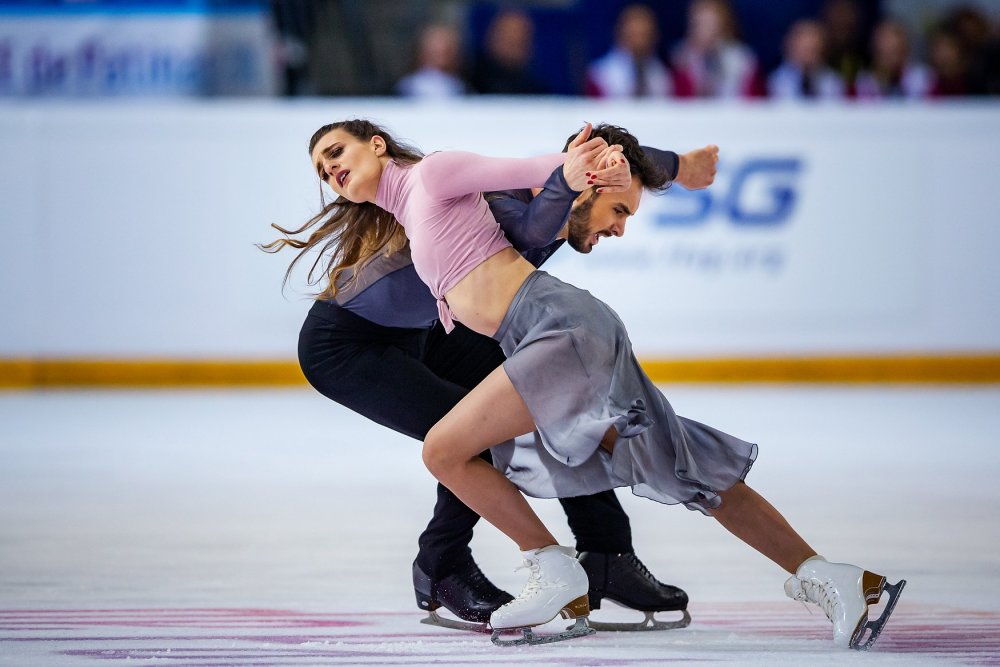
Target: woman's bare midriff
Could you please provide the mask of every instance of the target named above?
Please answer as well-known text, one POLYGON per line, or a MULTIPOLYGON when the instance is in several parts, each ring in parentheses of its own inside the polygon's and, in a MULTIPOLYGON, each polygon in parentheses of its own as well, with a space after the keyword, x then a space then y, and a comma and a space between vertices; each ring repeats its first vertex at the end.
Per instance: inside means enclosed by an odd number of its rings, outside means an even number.
POLYGON ((475 268, 444 295, 456 321, 483 335, 491 336, 497 331, 515 296, 527 277, 535 271, 535 267, 512 248, 508 247, 492 256, 475 268))

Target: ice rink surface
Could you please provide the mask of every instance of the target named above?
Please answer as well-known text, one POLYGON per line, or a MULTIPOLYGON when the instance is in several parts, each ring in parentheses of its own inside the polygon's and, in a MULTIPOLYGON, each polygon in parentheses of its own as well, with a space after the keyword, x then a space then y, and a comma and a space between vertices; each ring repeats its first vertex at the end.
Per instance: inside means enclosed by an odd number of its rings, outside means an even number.
MULTIPOLYGON (((266 391, 0 392, 0 664, 87 666, 454 665, 1000 665, 1000 387, 663 386, 664 391, 678 412, 760 444, 762 451, 747 481, 776 505, 821 554, 909 581, 898 608, 873 651, 863 654, 833 648, 830 625, 817 607, 806 608, 783 597, 784 573, 705 517, 678 507, 666 507, 618 491, 631 519, 637 554, 659 578, 689 591, 693 621, 687 629, 648 633, 609 633, 545 646, 497 648, 484 636, 422 625, 412 592, 410 566, 435 499, 434 483, 420 461, 418 443, 376 426, 306 389, 266 391)), ((525 578, 515 547, 489 525, 480 524, 473 545, 476 558, 492 581, 516 594, 525 578)), ((573 544, 558 502, 532 501, 562 543, 573 544)), ((639 618, 609 607, 593 613, 596 620, 639 618)))

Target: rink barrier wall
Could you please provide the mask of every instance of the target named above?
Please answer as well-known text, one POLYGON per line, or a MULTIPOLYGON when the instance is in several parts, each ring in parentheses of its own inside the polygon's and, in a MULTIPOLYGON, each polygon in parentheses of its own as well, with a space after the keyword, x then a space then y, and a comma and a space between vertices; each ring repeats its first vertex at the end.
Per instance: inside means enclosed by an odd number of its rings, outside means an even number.
MULTIPOLYGON (((605 301, 626 325, 635 355, 644 360, 698 365, 664 369, 665 379, 805 376, 882 376, 891 371, 865 370, 874 359, 1000 355, 1000 278, 996 174, 1000 172, 1000 101, 914 105, 845 105, 600 103, 589 100, 473 99, 459 103, 415 105, 398 99, 103 102, 11 101, 0 106, 0 226, 7 250, 0 265, 0 360, 16 360, 19 376, 82 383, 126 372, 106 360, 158 363, 135 371, 175 382, 236 382, 245 373, 269 383, 270 372, 237 370, 248 360, 295 361, 296 340, 316 289, 305 278, 313 256, 300 263, 282 290, 291 252, 268 256, 256 246, 279 236, 272 224, 295 228, 317 212, 321 192, 305 146, 317 127, 340 117, 367 116, 380 121, 425 150, 460 149, 491 155, 524 156, 556 149, 583 120, 614 122, 628 128, 647 144, 686 151, 711 143, 720 146, 719 174, 710 189, 693 192, 674 186, 662 197, 646 196, 622 239, 606 239, 588 256, 563 249, 546 262, 543 269, 605 301), (861 359, 830 371, 815 368, 812 359, 861 359), (52 156, 67 156, 69 174, 53 168, 52 156), (100 362, 86 372, 69 361, 100 362)), ((919 378, 954 377, 954 372, 924 370, 919 378)), ((890 374, 909 378, 914 371, 898 369, 890 374)))
MULTIPOLYGON (((643 368, 655 383, 832 383, 953 384, 1000 384, 1000 354, 977 355, 850 357, 687 359, 641 360, 643 368)), ((178 360, 0 359, 0 389, 25 389, 89 387, 124 387, 147 388, 197 387, 299 386, 307 383, 296 362, 276 360, 230 361, 178 360)))

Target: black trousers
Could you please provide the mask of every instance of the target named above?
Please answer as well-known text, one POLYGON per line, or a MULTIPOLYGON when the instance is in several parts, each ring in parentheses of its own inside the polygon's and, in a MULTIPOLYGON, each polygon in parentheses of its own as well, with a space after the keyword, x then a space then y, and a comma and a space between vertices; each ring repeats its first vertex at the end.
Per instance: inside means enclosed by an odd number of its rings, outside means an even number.
MULTIPOLYGON (((308 381, 324 396, 382 425, 419 440, 474 387, 505 359, 497 342, 459 325, 448 335, 439 324, 431 330, 383 327, 329 302, 316 301, 301 328, 298 351, 300 365, 308 381)), ((472 555, 469 545, 478 516, 440 483, 432 519, 419 538, 418 565, 432 577, 444 576, 458 563, 472 555)), ((619 553, 632 551, 630 521, 612 490, 595 495, 560 499, 579 551, 619 553)), ((482 456, 489 461, 488 449, 482 456)))

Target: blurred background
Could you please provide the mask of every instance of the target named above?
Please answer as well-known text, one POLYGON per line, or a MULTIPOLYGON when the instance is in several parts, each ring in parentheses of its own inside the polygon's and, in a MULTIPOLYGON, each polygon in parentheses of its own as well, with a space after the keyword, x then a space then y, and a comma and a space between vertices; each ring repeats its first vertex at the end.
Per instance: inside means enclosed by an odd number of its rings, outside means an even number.
POLYGON ((318 188, 304 149, 315 128, 342 117, 369 116, 427 151, 456 148, 500 155, 531 155, 556 149, 586 121, 622 124, 647 144, 683 153, 713 142, 722 148, 718 181, 708 190, 646 198, 627 235, 584 258, 566 250, 545 268, 609 301, 629 326, 637 351, 656 379, 1000 381, 1000 310, 995 176, 1000 169, 1000 3, 993 0, 729 0, 456 2, 448 0, 0 0, 0 225, 6 245, 0 277, 0 386, 23 387, 68 384, 299 383, 294 343, 314 289, 299 273, 281 290, 288 257, 263 255, 254 245, 277 237, 271 223, 294 229, 319 209, 318 188))
POLYGON ((991 95, 998 94, 998 2, 941 0, 785 0, 781 2, 660 0, 649 4, 592 0, 542 0, 518 2, 343 2, 302 0, 270 3, 280 37, 281 94, 449 96, 492 94, 678 98, 910 98, 991 95))
POLYGON ((459 2, 452 0, 148 0, 3 0, 0 4, 0 93, 7 97, 184 95, 457 97, 483 94, 679 98, 908 98, 973 97, 1000 94, 1000 4, 992 0, 785 0, 766 4, 747 0, 661 0, 644 4, 613 0, 542 0, 459 2))
MULTIPOLYGON (((320 286, 307 281, 308 260, 282 285, 291 254, 266 255, 257 248, 318 213, 322 194, 306 146, 317 127, 347 117, 370 117, 425 151, 460 149, 505 157, 554 152, 587 121, 622 124, 647 145, 683 153, 711 144, 720 146, 719 173, 710 189, 645 196, 623 239, 606 239, 588 256, 563 249, 543 268, 592 292, 618 311, 648 372, 680 413, 762 444, 752 479, 825 554, 912 580, 883 640, 883 664, 1000 664, 999 492, 1000 370, 1000 0, 532 0, 501 2, 416 0, 0 0, 0 607, 0 665, 105 664, 111 659, 181 664, 316 664, 319 649, 343 663, 377 662, 496 661, 490 643, 418 628, 409 581, 417 534, 431 514, 435 484, 420 461, 418 444, 336 405, 305 384, 295 356, 299 329, 320 286), (334 612, 316 631, 271 623, 283 610, 334 612), (234 609, 230 626, 204 624, 205 609, 234 609), (369 627, 333 626, 362 614, 369 627)), ((609 663, 662 661, 665 647, 694 665, 752 654, 763 664, 842 664, 827 648, 828 624, 781 597, 782 574, 761 557, 736 558, 732 540, 693 512, 668 511, 621 494, 636 531, 637 549, 655 574, 690 591, 697 625, 672 637, 601 638, 577 649, 609 663)), ((511 591, 520 586, 510 542, 487 526, 477 529, 475 553, 488 575, 511 591)), ((537 501, 547 520, 568 536, 558 505, 537 501)), ((509 660, 539 665, 531 650, 509 660)))

